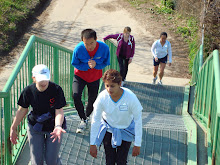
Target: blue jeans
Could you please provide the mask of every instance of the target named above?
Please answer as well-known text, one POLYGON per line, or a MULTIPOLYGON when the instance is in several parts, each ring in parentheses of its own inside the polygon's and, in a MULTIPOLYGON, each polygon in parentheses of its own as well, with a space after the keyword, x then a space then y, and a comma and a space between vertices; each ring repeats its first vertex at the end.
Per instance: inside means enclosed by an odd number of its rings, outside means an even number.
POLYGON ((61 141, 59 144, 57 139, 53 144, 52 141, 53 139, 49 138, 51 137, 50 132, 36 132, 31 124, 28 124, 28 126, 27 130, 29 143, 30 149, 31 165, 43 165, 45 159, 47 165, 61 165, 61 163, 58 153, 59 155, 59 150, 61 145, 61 141))

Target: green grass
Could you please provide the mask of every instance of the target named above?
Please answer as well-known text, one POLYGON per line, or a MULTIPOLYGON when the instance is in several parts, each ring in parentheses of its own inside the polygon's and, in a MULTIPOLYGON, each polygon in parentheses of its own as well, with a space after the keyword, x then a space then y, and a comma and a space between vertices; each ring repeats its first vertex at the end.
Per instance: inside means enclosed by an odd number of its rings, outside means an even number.
POLYGON ((196 54, 199 48, 198 31, 198 25, 199 27, 197 20, 193 17, 191 17, 185 18, 181 16, 181 18, 178 14, 178 19, 185 20, 184 21, 184 23, 182 23, 182 26, 178 26, 176 32, 182 35, 183 38, 185 38, 184 40, 188 43, 189 49, 189 71, 190 75, 192 73, 193 61, 196 54))
POLYGON ((30 14, 31 14, 34 7, 34 4, 38 3, 41 0, 1 0, 0 3, 0 9, 1 7, 0 14, 0 44, 1 42, 0 48, 0 52, 3 51, 8 51, 13 43, 13 38, 12 34, 16 34, 18 30, 19 30, 17 25, 26 19, 27 19, 30 14))

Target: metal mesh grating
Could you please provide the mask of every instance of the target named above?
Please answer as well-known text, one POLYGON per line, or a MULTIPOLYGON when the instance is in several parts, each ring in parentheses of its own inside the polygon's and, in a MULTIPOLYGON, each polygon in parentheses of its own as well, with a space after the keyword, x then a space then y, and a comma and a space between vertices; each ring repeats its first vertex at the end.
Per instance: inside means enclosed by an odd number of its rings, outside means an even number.
POLYGON ((165 130, 174 130, 179 131, 186 132, 187 130, 184 123, 183 118, 183 117, 179 115, 163 114, 151 113, 147 112, 143 112, 142 116, 143 120, 143 127, 158 129, 165 130))
POLYGON ((141 83, 131 82, 126 82, 124 86, 127 88, 131 89, 136 95, 140 101, 144 109, 143 111, 145 112, 149 112, 165 114, 173 114, 180 115, 182 114, 182 110, 184 94, 185 88, 184 87, 160 85, 145 84, 141 83))
MULTIPOLYGON (((158 120, 163 118, 160 114, 154 115, 150 113, 143 113, 143 132, 142 141, 141 154, 137 157, 131 157, 132 149, 133 145, 129 151, 128 162, 129 165, 173 165, 171 164, 179 165, 186 164, 187 160, 187 138, 187 134, 184 127, 175 130, 170 127, 170 129, 163 129, 163 127, 159 127, 150 123, 149 120, 149 115, 152 119, 150 121, 154 122, 159 121, 159 126, 169 121, 168 123, 172 123, 172 120, 169 120, 169 118, 174 120, 176 116, 179 123, 183 123, 181 117, 174 115, 167 115, 166 120, 158 120)), ((104 149, 102 146, 98 152, 98 158, 96 159, 92 158, 89 153, 89 133, 90 127, 84 135, 75 133, 77 127, 79 122, 79 117, 76 115, 72 115, 67 117, 67 133, 63 137, 62 145, 60 150, 60 154, 62 162, 62 164, 75 165, 105 165, 105 160, 104 149)))

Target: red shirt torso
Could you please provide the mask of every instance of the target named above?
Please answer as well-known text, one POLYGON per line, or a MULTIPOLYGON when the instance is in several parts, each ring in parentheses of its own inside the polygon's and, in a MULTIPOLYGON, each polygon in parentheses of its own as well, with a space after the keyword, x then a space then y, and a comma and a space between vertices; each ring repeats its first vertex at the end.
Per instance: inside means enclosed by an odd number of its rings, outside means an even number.
MULTIPOLYGON (((74 70, 74 74, 78 76, 87 82, 90 82, 88 83, 96 81, 102 77, 102 70, 98 70, 94 68, 92 69, 88 69, 88 71, 84 71, 78 70, 76 67, 74 70)), ((87 50, 89 55, 91 58, 92 59, 96 53, 98 49, 99 45, 98 41, 95 48, 93 51, 89 51, 87 50)))

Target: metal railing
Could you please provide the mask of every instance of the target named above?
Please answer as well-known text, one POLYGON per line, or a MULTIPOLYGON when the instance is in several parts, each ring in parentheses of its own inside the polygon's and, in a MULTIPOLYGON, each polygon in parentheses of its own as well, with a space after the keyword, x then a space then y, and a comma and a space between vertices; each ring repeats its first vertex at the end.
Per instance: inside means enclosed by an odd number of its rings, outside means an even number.
POLYGON ((196 78, 195 79, 196 86, 195 93, 195 97, 193 114, 204 124, 207 129, 207 133, 210 134, 208 141, 212 142, 211 143, 212 159, 213 163, 216 160, 216 164, 220 164, 220 158, 216 159, 215 160, 216 154, 220 152, 220 143, 219 138, 220 127, 219 129, 220 121, 219 119, 220 113, 220 68, 219 53, 216 49, 206 60, 199 71, 198 74, 195 74, 196 78))
POLYGON ((203 64, 203 45, 200 45, 200 46, 199 50, 195 56, 193 63, 192 74, 191 85, 195 85, 198 79, 199 72, 203 64))
MULTIPOLYGON (((10 129, 11 124, 14 117, 18 108, 17 101, 23 89, 28 85, 32 83, 32 68, 37 64, 43 64, 47 65, 50 70, 51 74, 51 81, 52 81, 58 84, 62 87, 68 105, 64 108, 66 109, 74 107, 72 96, 72 82, 74 74, 74 67, 70 64, 72 57, 72 50, 67 49, 61 46, 48 41, 43 39, 36 36, 31 36, 15 67, 5 86, 0 94, 0 106, 1 110, 0 112, 1 118, 0 123, 1 133, 0 137, 1 143, 0 145, 1 149, 1 159, 0 161, 1 165, 6 164, 6 165, 15 164, 16 161, 26 141, 27 137, 27 119, 25 118, 17 128, 18 136, 18 142, 16 145, 12 145, 9 139, 10 129)), ((116 50, 116 46, 110 41, 105 41, 110 48, 111 58, 111 65, 102 70, 104 71, 110 68, 118 69, 117 58, 115 54, 116 50)), ((84 90, 83 94, 82 99, 85 105, 87 99, 87 90, 84 90)), ((102 81, 99 86, 102 87, 102 81)))

